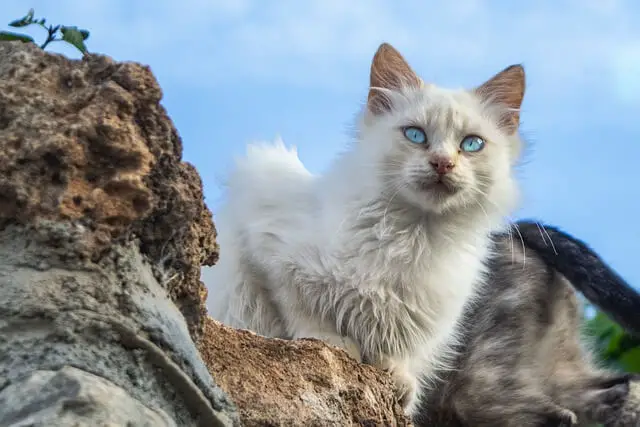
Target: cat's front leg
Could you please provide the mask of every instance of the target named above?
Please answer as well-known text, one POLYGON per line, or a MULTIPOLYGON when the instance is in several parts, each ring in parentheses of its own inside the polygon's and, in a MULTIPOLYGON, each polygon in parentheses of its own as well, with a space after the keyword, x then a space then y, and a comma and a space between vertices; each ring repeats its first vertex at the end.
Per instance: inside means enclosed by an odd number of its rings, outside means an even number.
POLYGON ((418 407, 419 399, 419 382, 417 377, 410 368, 410 364, 405 360, 384 355, 374 365, 381 369, 389 372, 395 384, 396 390, 396 395, 405 412, 408 416, 412 416, 418 407))
POLYGON ((293 337, 294 339, 307 338, 315 338, 323 341, 330 345, 341 348, 346 351, 348 355, 360 363, 362 360, 360 349, 356 342, 348 337, 341 336, 336 332, 331 331, 330 328, 317 326, 315 327, 311 325, 306 325, 303 327, 299 327, 293 337))
POLYGON ((278 301, 291 301, 291 294, 295 294, 295 304, 281 307, 281 312, 285 315, 288 332, 293 339, 308 338, 314 338, 343 349, 354 359, 358 362, 362 361, 360 346, 352 338, 338 334, 335 324, 323 319, 318 315, 319 311, 332 311, 331 303, 324 298, 331 288, 337 289, 341 288, 330 273, 318 268, 318 263, 308 262, 315 259, 315 252, 307 247, 296 251, 297 259, 284 258, 280 263, 280 276, 278 282, 290 285, 281 287, 277 296, 278 301), (307 261, 300 263, 300 258, 307 261), (318 311, 317 307, 323 307, 318 311))
POLYGON ((582 390, 580 398, 582 405, 589 418, 602 424, 606 427, 640 427, 640 374, 620 374, 609 378, 603 378, 582 390))

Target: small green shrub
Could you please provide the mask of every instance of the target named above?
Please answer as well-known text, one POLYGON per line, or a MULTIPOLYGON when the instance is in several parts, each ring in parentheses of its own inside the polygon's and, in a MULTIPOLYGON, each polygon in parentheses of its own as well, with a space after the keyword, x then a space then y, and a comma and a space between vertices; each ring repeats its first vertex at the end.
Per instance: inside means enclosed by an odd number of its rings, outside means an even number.
POLYGON ((586 322, 587 330, 595 341, 595 347, 597 355, 603 363, 610 367, 630 373, 640 373, 640 338, 637 338, 626 332, 622 328, 603 313, 598 311, 595 316, 586 322))
MULTIPOLYGON (((42 18, 38 19, 34 17, 34 9, 30 9, 26 16, 13 21, 8 25, 15 28, 28 27, 26 26, 35 25, 40 27, 47 31, 47 36, 44 42, 40 44, 40 48, 45 49, 50 43, 61 41, 70 44, 76 48, 85 56, 88 52, 85 42, 89 37, 89 31, 72 26, 54 25, 46 25, 46 19, 42 18)), ((7 31, 0 31, 0 41, 21 41, 27 43, 35 43, 35 40, 29 35, 7 31)))

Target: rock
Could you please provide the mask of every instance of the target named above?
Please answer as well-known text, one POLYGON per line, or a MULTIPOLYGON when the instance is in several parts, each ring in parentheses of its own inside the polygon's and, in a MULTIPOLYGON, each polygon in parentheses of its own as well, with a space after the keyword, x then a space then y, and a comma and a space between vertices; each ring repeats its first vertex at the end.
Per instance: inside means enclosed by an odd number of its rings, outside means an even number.
POLYGON ((8 427, 28 425, 34 427, 48 427, 54 425, 61 427, 73 427, 79 425, 103 425, 162 427, 176 427, 175 422, 162 410, 152 411, 121 388, 102 378, 72 367, 64 367, 57 371, 36 371, 0 391, 0 407, 9 408, 0 417, 0 425, 8 427), (99 401, 103 405, 95 405, 99 401))
MULTIPOLYGON (((161 91, 149 69, 133 63, 118 63, 97 54, 76 62, 44 52, 34 45, 4 42, 0 44, 0 290, 0 418, 4 426, 28 419, 22 425, 94 425, 121 405, 124 411, 139 408, 139 416, 162 417, 169 426, 235 426, 240 424, 235 406, 214 382, 192 341, 199 338, 204 318, 203 286, 199 280, 200 265, 214 263, 217 256, 214 225, 203 200, 200 178, 193 167, 181 161, 181 141, 160 103, 161 91), (69 405, 80 405, 88 398, 92 404, 70 410, 69 405), (19 398, 26 404, 17 413, 14 405, 19 398), (89 391, 99 383, 102 390, 89 391), (27 398, 29 389, 37 393, 27 398)), ((127 412, 108 415, 112 426, 126 425, 127 412)))
MULTIPOLYGON (((0 376, 9 386, 18 383, 35 371, 56 370, 65 365, 72 366, 105 378, 156 412, 165 411, 178 426, 213 425, 238 425, 235 407, 223 392, 215 384, 189 335, 184 318, 154 277, 150 266, 140 253, 137 243, 114 246, 97 262, 63 259, 57 252, 71 253, 86 238, 85 229, 59 223, 42 222, 32 227, 10 225, 0 232, 0 305, 0 376), (43 258, 50 264, 47 269, 37 268, 43 258)), ((96 417, 109 408, 110 401, 98 401, 91 407, 96 417)), ((0 406, 0 418, 11 408, 0 406)))
POLYGON ((219 255, 212 215, 204 203, 200 177, 192 166, 182 161, 182 142, 160 102, 162 93, 149 68, 133 63, 118 63, 101 55, 89 55, 78 61, 44 52, 32 44, 0 41, 0 295, 0 426, 88 425, 132 426, 253 426, 408 425, 395 399, 390 376, 350 359, 344 352, 315 340, 281 341, 225 327, 206 317, 206 291, 199 279, 201 265, 214 265, 219 255))
POLYGON ((402 409, 394 397, 393 383, 389 375, 370 366, 358 363, 340 349, 331 347, 317 340, 303 340, 289 341, 265 338, 248 331, 232 329, 208 317, 205 323, 204 337, 200 344, 200 350, 205 362, 220 385, 238 405, 242 422, 246 426, 410 426, 409 422, 402 413, 402 409))
POLYGON ((76 254, 91 260, 98 260, 112 243, 129 239, 134 235, 139 239, 141 252, 148 258, 157 275, 187 319, 193 337, 197 339, 202 327, 202 318, 207 309, 201 297, 206 291, 200 280, 200 265, 213 265, 218 257, 211 214, 204 204, 200 177, 192 165, 181 161, 182 143, 164 108, 159 103, 163 94, 149 68, 132 63, 117 63, 104 56, 92 55, 81 61, 71 61, 60 55, 46 54, 33 44, 5 43, 0 44, 0 208, 0 226, 9 223, 30 224, 37 220, 67 221, 82 224, 86 229, 83 239, 84 248, 76 254))

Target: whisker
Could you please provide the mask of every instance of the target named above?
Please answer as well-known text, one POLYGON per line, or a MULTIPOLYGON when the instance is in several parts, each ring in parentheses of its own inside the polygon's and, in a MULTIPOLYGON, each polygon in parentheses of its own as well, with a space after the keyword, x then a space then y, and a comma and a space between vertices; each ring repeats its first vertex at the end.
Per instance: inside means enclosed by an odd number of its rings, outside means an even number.
MULTIPOLYGON (((476 200, 476 203, 480 208, 483 212, 485 216, 489 219, 489 216, 486 210, 480 201, 476 200)), ((466 205, 466 202, 465 203, 466 205)))
POLYGON ((541 225, 537 222, 535 222, 535 224, 538 230, 543 242, 545 245, 546 246, 547 244, 545 236, 543 233, 541 225))
POLYGON ((523 269, 525 268, 526 264, 526 248, 523 237, 519 229, 519 227, 516 222, 512 223, 513 228, 517 231, 518 234, 522 244, 523 256, 523 269))
POLYGON ((509 228, 509 232, 508 233, 510 241, 511 261, 512 265, 515 264, 515 251, 513 235, 513 224, 511 224, 509 228))
POLYGON ((386 230, 387 228, 386 222, 388 210, 391 203, 398 193, 404 188, 402 184, 403 183, 401 183, 393 194, 389 199, 384 210, 382 219, 383 229, 386 230))
POLYGON ((551 237, 545 227, 540 224, 536 222, 537 226, 542 229, 548 238, 555 255, 559 255, 553 242, 551 237))

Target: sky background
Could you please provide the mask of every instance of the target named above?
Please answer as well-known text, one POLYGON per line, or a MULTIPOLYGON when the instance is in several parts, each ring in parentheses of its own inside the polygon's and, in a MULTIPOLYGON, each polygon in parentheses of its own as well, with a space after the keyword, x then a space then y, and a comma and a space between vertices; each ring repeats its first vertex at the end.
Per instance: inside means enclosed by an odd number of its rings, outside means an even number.
MULTIPOLYGON (((221 200, 220 184, 235 155, 242 154, 247 143, 281 136, 287 144, 296 145, 303 163, 314 173, 320 173, 349 141, 348 130, 366 98, 370 62, 379 43, 391 42, 425 80, 447 87, 475 87, 511 63, 523 63, 527 73, 527 89, 522 116, 522 131, 529 145, 519 173, 524 202, 514 218, 534 218, 560 226, 588 243, 625 278, 638 288, 640 283, 640 70, 640 2, 608 0, 541 0, 534 2, 458 0, 452 2, 419 0, 73 0, 2 0, 0 23, 22 17, 30 7, 53 24, 75 25, 92 31, 87 44, 90 51, 150 65, 165 93, 163 102, 184 141, 184 159, 196 165, 203 179, 207 204, 214 213, 221 200)), ((50 50, 80 57, 72 48, 53 43, 50 50)), ((37 27, 27 32, 44 41, 45 32, 37 27)))

